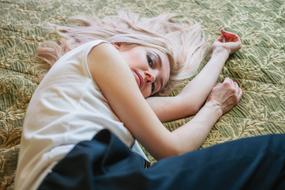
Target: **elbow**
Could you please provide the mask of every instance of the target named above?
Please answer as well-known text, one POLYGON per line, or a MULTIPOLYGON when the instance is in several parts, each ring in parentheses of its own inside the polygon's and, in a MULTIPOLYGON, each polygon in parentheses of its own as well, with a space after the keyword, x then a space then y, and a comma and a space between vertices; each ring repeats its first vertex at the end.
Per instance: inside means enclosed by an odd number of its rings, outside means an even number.
POLYGON ((161 154, 160 157, 156 158, 158 160, 169 157, 178 156, 179 156, 188 152, 190 152, 195 151, 199 149, 201 145, 200 143, 186 143, 183 141, 181 141, 181 137, 174 134, 173 134, 172 138, 171 145, 169 145, 167 151, 162 152, 165 154, 161 154))
POLYGON ((169 152, 168 153, 168 154, 158 158, 155 158, 158 160, 169 157, 174 157, 183 155, 183 154, 197 150, 198 150, 199 147, 193 147, 189 148, 188 146, 187 150, 185 147, 181 146, 174 148, 169 152))
POLYGON ((167 155, 172 157, 173 156, 178 156, 184 153, 184 151, 180 148, 182 147, 177 146, 173 146, 169 155, 167 155))
POLYGON ((178 156, 182 154, 183 154, 179 149, 173 148, 169 148, 168 151, 161 155, 157 156, 155 156, 156 161, 157 160, 160 160, 165 158, 178 156))
POLYGON ((161 152, 161 154, 155 156, 155 159, 160 160, 165 158, 179 156, 185 153, 186 152, 180 144, 178 140, 177 142, 174 137, 173 141, 168 141, 170 142, 165 151, 161 152))

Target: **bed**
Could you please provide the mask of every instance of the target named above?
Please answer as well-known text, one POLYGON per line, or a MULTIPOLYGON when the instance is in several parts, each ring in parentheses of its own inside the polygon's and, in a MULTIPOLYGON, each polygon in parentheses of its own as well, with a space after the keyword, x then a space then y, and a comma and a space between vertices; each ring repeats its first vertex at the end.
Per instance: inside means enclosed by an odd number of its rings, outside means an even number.
MULTIPOLYGON (((232 78, 239 83, 244 93, 240 104, 221 118, 211 131, 201 148, 228 141, 241 138, 266 134, 285 133, 285 6, 284 0, 241 0, 237 1, 229 0, 218 1, 208 0, 141 0, 108 0, 104 1, 98 0, 52 0, 48 1, 40 0, 0 0, 0 109, 0 189, 13 189, 23 121, 28 103, 35 89, 48 69, 47 65, 42 62, 35 57, 35 50, 38 44, 47 39, 56 39, 55 34, 49 34, 46 29, 46 23, 66 23, 68 16, 81 15, 93 15, 98 17, 115 14, 119 10, 126 9, 147 16, 157 15, 163 12, 177 13, 182 20, 192 18, 201 23, 209 39, 209 45, 219 33, 219 28, 223 27, 240 35, 243 43, 242 49, 230 57, 225 66, 219 80, 221 80, 227 76, 232 78)), ((171 131, 192 118, 190 117, 171 122, 164 123, 171 131)), ((173 93, 178 93, 181 88, 177 87, 173 93)))

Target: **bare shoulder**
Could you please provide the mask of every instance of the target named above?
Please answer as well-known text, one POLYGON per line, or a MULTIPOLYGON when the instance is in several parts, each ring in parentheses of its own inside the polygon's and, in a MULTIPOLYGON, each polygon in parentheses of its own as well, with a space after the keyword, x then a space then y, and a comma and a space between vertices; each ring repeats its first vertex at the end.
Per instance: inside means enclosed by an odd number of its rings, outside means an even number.
POLYGON ((115 49, 113 45, 107 42, 102 42, 104 43, 101 43, 93 47, 89 53, 88 57, 93 57, 95 55, 105 53, 109 53, 109 51, 111 51, 115 49))
POLYGON ((92 62, 92 60, 96 60, 101 59, 105 60, 109 57, 115 54, 118 54, 118 50, 111 44, 106 42, 107 43, 101 43, 96 46, 94 46, 91 50, 88 55, 88 62, 92 62))

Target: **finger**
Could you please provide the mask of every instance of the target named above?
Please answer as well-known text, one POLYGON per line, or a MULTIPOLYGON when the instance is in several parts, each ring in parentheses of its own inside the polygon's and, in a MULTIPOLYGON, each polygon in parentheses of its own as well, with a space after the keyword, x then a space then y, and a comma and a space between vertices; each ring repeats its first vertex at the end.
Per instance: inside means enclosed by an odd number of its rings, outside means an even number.
POLYGON ((232 85, 232 80, 230 78, 226 77, 223 82, 222 85, 226 88, 230 88, 232 85))
POLYGON ((239 100, 240 100, 243 94, 243 92, 241 88, 239 88, 239 96, 238 94, 239 100))
POLYGON ((224 88, 223 86, 222 91, 223 93, 221 94, 224 94, 224 97, 231 98, 233 96, 237 96, 238 88, 237 89, 232 80, 229 80, 227 81, 223 84, 224 88))
POLYGON ((223 35, 221 33, 218 37, 218 39, 223 38, 223 35))
POLYGON ((222 35, 218 36, 219 37, 215 40, 221 42, 222 42, 226 41, 225 40, 223 35, 222 35))
POLYGON ((238 83, 234 82, 235 83, 235 87, 236 91, 235 96, 237 97, 238 101, 239 102, 241 98, 242 94, 242 90, 239 86, 238 83))
POLYGON ((231 78, 227 77, 225 78, 225 82, 230 84, 232 88, 233 86, 234 88, 234 82, 231 78))
POLYGON ((225 45, 232 46, 240 46, 241 45, 241 41, 236 41, 234 42, 225 42, 225 45))
POLYGON ((227 112, 232 109, 236 104, 237 106, 238 101, 237 98, 233 97, 232 97, 228 99, 223 103, 224 111, 227 112))
POLYGON ((224 80, 224 82, 231 82, 232 80, 228 77, 227 76, 224 80))
POLYGON ((233 81, 234 85, 237 90, 239 90, 239 86, 237 82, 233 81))
POLYGON ((240 99, 241 88, 239 86, 236 82, 234 82, 235 86, 236 92, 235 94, 238 99, 240 99))
POLYGON ((233 79, 229 79, 231 80, 231 83, 234 87, 235 85, 235 81, 233 79))
POLYGON ((238 83, 232 80, 231 81, 231 85, 229 91, 228 95, 229 93, 229 95, 238 97, 240 92, 239 93, 240 89, 238 83))
POLYGON ((224 43, 224 47, 225 46, 233 50, 234 51, 235 51, 241 48, 241 42, 239 41, 235 41, 237 42, 228 42, 224 43))

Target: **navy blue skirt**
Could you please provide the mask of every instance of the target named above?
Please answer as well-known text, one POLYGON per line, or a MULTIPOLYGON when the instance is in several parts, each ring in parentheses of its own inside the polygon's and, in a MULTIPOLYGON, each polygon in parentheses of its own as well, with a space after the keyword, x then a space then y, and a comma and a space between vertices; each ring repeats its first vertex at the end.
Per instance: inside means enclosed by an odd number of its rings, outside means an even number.
POLYGON ((261 190, 266 189, 270 190, 274 189, 281 190, 285 190, 285 135, 270 135, 243 139, 217 145, 211 147, 177 156, 163 159, 148 167, 148 162, 144 160, 141 156, 133 152, 113 134, 109 131, 105 129, 96 134, 92 140, 80 142, 61 160, 45 178, 38 189, 43 190, 61 190, 65 189, 72 190, 186 190, 190 189, 197 190, 218 190, 257 189, 261 190))

